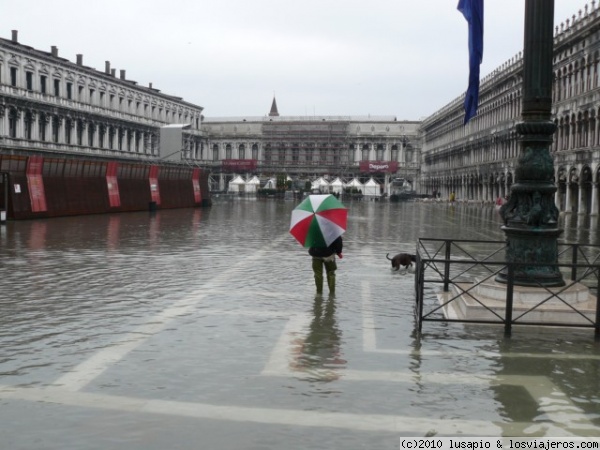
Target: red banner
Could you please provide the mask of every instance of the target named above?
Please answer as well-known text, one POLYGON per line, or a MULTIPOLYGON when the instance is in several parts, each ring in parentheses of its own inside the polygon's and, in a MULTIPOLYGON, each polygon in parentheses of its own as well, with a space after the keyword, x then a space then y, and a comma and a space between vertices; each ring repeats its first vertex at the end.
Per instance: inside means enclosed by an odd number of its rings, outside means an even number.
POLYGON ((42 212, 47 211, 47 207, 44 187, 42 175, 43 161, 43 157, 39 156, 30 156, 27 161, 26 174, 31 205, 32 212, 42 212))
POLYGON ((151 198, 152 201, 156 203, 156 205, 160 205, 160 194, 158 180, 159 166, 153 165, 150 168, 149 179, 151 198))
POLYGON ((108 190, 109 202, 110 207, 121 207, 119 189, 117 180, 117 176, 118 162, 109 162, 107 165, 106 174, 106 178, 107 186, 108 190))
POLYGON ((361 172, 374 173, 393 173, 397 172, 398 168, 398 161, 360 161, 359 168, 361 172))
POLYGON ((232 172, 251 172, 256 170, 257 166, 257 160, 251 159, 223 159, 222 162, 222 170, 232 172))
POLYGON ((200 175, 200 169, 196 168, 193 170, 192 179, 193 189, 194 195, 194 199, 195 203, 200 204, 202 200, 202 198, 199 179, 200 175))

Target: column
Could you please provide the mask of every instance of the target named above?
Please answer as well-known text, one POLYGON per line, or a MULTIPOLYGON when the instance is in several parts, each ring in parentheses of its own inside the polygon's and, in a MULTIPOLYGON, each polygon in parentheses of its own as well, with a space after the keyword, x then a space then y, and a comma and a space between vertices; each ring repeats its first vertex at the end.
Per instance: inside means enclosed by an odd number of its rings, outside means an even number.
POLYGON ((399 161, 401 166, 405 166, 406 160, 406 155, 405 138, 403 138, 400 143, 400 150, 399 161))
POLYGON ((144 154, 148 153, 147 152, 146 139, 146 133, 140 130, 139 135, 140 133, 140 137, 139 141, 141 146, 140 152, 144 154))
POLYGON ((39 122, 40 118, 39 116, 39 112, 33 111, 30 113, 32 114, 31 131, 31 140, 34 141, 39 141, 39 122))
POLYGON ((88 131, 89 123, 87 120, 83 120, 82 122, 81 137, 81 146, 87 146, 89 140, 88 135, 88 131))
POLYGON ((585 200, 585 193, 583 187, 582 181, 581 179, 584 177, 580 177, 580 183, 579 181, 578 188, 578 214, 586 214, 587 212, 587 206, 585 200))
POLYGON ((598 215, 598 191, 599 187, 598 183, 593 183, 591 184, 592 188, 591 205, 590 215, 598 215))
POLYGON ((25 123, 24 125, 25 117, 25 111, 24 111, 19 108, 17 111, 17 117, 16 115, 17 122, 16 137, 20 139, 24 139, 25 137, 25 123))
POLYGON ((572 212, 571 199, 571 185, 569 181, 567 181, 566 185, 565 204, 565 212, 569 212, 568 213, 572 212))
POLYGON ((99 127, 99 126, 96 122, 91 123, 92 135, 92 147, 94 148, 98 148, 99 127))
POLYGON ((0 136, 6 136, 8 128, 8 115, 6 111, 6 106, 2 105, 0 105, 0 136))
POLYGON ((66 144, 66 133, 68 132, 67 127, 67 121, 65 117, 59 116, 59 125, 58 140, 59 144, 66 144))

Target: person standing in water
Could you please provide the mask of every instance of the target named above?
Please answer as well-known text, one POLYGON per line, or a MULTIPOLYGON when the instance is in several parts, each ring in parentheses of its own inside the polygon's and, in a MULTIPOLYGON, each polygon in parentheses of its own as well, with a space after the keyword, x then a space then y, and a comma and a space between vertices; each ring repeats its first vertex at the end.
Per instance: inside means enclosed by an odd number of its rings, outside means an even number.
POLYGON ((338 258, 342 258, 343 241, 341 235, 327 247, 309 247, 309 255, 312 256, 312 265, 317 293, 318 294, 322 293, 324 280, 323 273, 323 268, 325 268, 327 282, 330 293, 335 293, 335 282, 337 266, 335 258, 337 254, 338 258))

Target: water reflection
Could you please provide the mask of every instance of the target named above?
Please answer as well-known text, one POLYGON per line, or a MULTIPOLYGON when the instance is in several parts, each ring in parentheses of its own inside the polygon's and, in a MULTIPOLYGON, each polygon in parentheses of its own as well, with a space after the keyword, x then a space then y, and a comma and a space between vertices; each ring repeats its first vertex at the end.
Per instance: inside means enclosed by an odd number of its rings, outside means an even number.
POLYGON ((335 294, 330 294, 325 301, 323 294, 317 294, 314 299, 312 311, 312 318, 307 335, 303 338, 296 340, 294 349, 295 357, 292 367, 294 370, 308 372, 312 374, 322 381, 332 381, 338 379, 341 375, 339 370, 345 368, 347 362, 344 358, 341 350, 342 334, 336 322, 336 303, 335 294))
POLYGON ((600 367, 597 348, 584 334, 576 331, 537 329, 537 336, 525 342, 507 338, 498 340, 499 354, 497 376, 503 383, 492 386, 495 396, 502 406, 501 411, 507 422, 507 434, 525 436, 598 436, 598 405, 600 405, 599 383, 588 383, 591 379, 600 380, 600 367))
POLYGON ((598 216, 593 216, 581 214, 563 213, 559 219, 559 228, 564 230, 559 239, 565 242, 595 245, 600 245, 600 237, 598 233, 598 216))

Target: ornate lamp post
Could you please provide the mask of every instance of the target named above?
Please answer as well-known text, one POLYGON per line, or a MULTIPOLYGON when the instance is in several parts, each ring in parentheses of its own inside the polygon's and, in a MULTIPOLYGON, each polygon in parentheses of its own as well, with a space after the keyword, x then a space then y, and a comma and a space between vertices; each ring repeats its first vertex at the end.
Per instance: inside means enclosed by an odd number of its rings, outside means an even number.
MULTIPOLYGON (((523 69, 523 88, 522 121, 516 128, 520 136, 521 150, 515 173, 515 181, 511 188, 510 200, 501 208, 500 213, 505 223, 502 228, 507 238, 506 260, 511 263, 533 264, 515 267, 514 284, 529 286, 561 286, 565 284, 557 265, 558 257, 557 239, 562 231, 558 227, 558 209, 554 202, 555 187, 553 161, 549 151, 556 127, 551 118, 553 63, 553 34, 554 0, 526 0, 523 69)), ((509 280, 506 271, 497 276, 497 281, 505 283, 509 280)))

